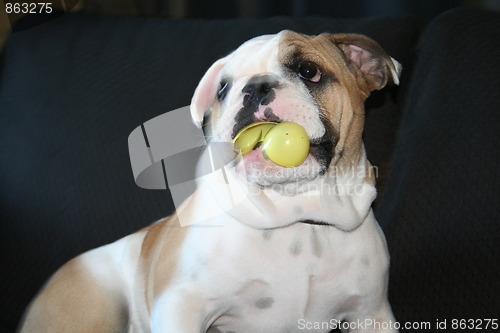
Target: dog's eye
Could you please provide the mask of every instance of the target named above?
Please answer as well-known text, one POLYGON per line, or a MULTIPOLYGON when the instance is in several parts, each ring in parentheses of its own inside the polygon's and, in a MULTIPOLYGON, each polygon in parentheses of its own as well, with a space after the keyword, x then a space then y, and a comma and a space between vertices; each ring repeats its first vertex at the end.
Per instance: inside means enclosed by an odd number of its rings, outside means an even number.
POLYGON ((219 89, 217 93, 217 97, 219 100, 223 100, 225 97, 229 89, 230 84, 228 80, 224 80, 222 81, 221 81, 219 89))
POLYGON ((314 63, 310 62, 305 62, 301 63, 298 69, 298 74, 302 79, 310 81, 316 83, 320 81, 322 75, 318 68, 314 63))

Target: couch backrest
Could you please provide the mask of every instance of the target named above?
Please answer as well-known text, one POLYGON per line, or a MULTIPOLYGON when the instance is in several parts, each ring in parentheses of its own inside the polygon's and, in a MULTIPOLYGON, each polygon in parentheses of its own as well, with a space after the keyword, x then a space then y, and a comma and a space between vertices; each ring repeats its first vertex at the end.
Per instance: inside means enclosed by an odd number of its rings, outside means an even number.
MULTIPOLYGON (((285 28, 311 34, 326 32, 354 32, 367 34, 376 40, 395 58, 408 68, 419 31, 417 21, 410 18, 388 18, 357 20, 338 20, 326 18, 294 19, 285 17, 261 20, 251 19, 220 21, 181 21, 158 19, 100 17, 88 15, 66 14, 50 22, 13 34, 7 42, 1 60, 0 75, 0 254, 2 270, 0 277, 0 293, 4 309, 0 314, 0 328, 13 329, 26 305, 47 278, 68 259, 82 252, 117 239, 171 213, 173 208, 168 191, 149 191, 138 188, 134 183, 128 154, 127 139, 130 132, 144 122, 167 111, 188 105, 196 84, 211 64, 246 40, 257 35, 277 32, 285 28)), ((389 161, 395 130, 401 110, 397 102, 401 90, 392 88, 377 93, 368 101, 366 141, 369 155, 375 165, 389 161)))

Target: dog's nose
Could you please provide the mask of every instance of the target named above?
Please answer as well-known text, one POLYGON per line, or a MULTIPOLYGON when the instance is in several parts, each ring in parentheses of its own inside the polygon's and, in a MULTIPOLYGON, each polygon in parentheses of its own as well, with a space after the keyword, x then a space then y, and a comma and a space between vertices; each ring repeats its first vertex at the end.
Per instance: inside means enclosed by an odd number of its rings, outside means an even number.
POLYGON ((245 94, 243 103, 245 106, 256 105, 267 105, 275 99, 276 95, 273 89, 279 87, 279 82, 278 78, 272 75, 268 74, 258 75, 252 77, 247 83, 241 91, 245 94))

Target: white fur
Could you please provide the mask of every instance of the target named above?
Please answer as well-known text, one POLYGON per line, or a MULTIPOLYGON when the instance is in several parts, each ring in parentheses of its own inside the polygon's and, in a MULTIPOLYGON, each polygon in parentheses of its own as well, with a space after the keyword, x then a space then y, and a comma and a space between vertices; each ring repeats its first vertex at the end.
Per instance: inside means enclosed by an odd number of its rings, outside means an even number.
POLYGON ((390 59, 394 66, 394 68, 391 68, 391 77, 393 81, 396 85, 399 85, 400 81, 399 78, 401 74, 402 70, 402 65, 395 59, 391 57, 390 58, 390 59))
POLYGON ((143 293, 137 293, 135 289, 143 283, 143 276, 139 274, 138 270, 142 243, 146 233, 140 232, 125 237, 114 243, 86 252, 79 258, 83 265, 90 273, 98 284, 109 290, 113 290, 121 292, 128 304, 130 317, 129 332, 147 332, 149 327, 149 316, 146 306, 146 295, 143 293))
MULTIPOLYGON (((161 297, 153 314, 153 328, 168 328, 164 331, 187 332, 205 331, 211 324, 219 327, 222 331, 247 332, 299 332, 298 319, 321 322, 335 318, 344 320, 381 317, 380 310, 382 305, 386 306, 384 282, 388 266, 387 256, 374 254, 386 254, 385 244, 371 212, 362 225, 354 232, 347 234, 339 229, 333 228, 296 223, 286 228, 269 231, 268 239, 263 235, 263 231, 243 225, 234 219, 226 218, 222 226, 208 228, 194 226, 184 244, 182 264, 172 285, 161 297), (269 299, 269 307, 259 308, 256 304, 263 299, 269 299), (193 330, 187 329, 197 317, 198 321, 193 330), (346 308, 344 302, 351 299, 356 301, 346 308)), ((385 319, 392 319, 390 312, 382 314, 385 319)), ((221 220, 213 222, 219 225, 221 220)))

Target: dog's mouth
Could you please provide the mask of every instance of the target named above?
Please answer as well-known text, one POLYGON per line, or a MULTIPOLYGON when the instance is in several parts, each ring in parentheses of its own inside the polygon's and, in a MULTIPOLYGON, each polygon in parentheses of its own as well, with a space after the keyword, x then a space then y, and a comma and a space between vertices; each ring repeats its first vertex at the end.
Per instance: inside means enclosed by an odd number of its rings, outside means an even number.
MULTIPOLYGON (((296 164, 289 166, 277 163, 267 156, 264 146, 261 142, 257 143, 248 151, 243 156, 243 164, 246 171, 247 180, 251 183, 260 187, 271 187, 287 193, 295 193, 307 188, 303 186, 312 181, 319 176, 326 173, 333 157, 334 150, 337 140, 333 130, 333 126, 327 120, 323 122, 325 131, 322 136, 310 138, 306 132, 309 145, 309 149, 304 159, 300 164, 296 164)), ((251 122, 240 123, 234 126, 237 140, 239 131, 243 130, 250 125, 258 127, 260 123, 266 124, 266 122, 278 124, 286 122, 286 120, 278 119, 261 119, 251 122)))
MULTIPOLYGON (((312 139, 309 138, 309 151, 308 155, 310 156, 321 165, 321 173, 325 172, 333 157, 333 151, 337 141, 336 137, 333 133, 333 128, 329 122, 323 122, 325 129, 324 133, 321 137, 317 137, 312 139)), ((279 124, 285 121, 274 117, 273 119, 264 119, 237 123, 233 128, 232 139, 237 138, 240 132, 251 125, 257 125, 261 123, 272 123, 279 124)), ((259 141, 253 146, 252 151, 258 150, 262 150, 262 141, 259 141)), ((298 168, 301 165, 297 165, 298 168)))

